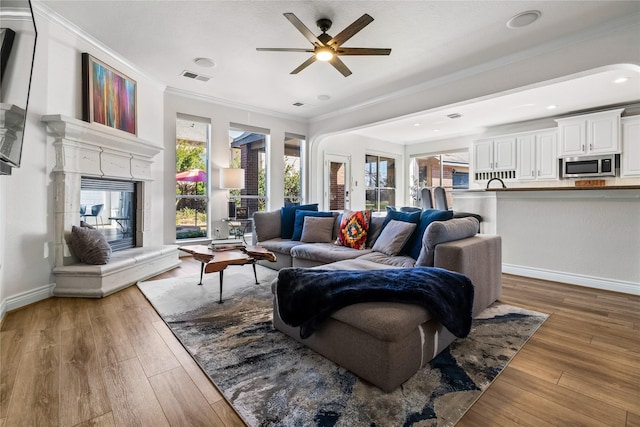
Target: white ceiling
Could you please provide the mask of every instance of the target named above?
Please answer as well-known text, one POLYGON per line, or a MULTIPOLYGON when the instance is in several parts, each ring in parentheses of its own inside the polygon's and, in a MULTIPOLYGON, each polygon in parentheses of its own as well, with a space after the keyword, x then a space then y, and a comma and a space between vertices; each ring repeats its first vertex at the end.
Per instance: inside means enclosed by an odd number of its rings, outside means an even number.
MULTIPOLYGON (((251 1, 67 1, 33 0, 93 37, 149 77, 177 90, 195 93, 228 103, 307 119, 332 113, 469 68, 605 25, 634 16, 640 21, 640 1, 251 1), (316 62, 296 75, 288 74, 311 54, 284 52, 256 52, 257 47, 310 48, 310 44, 284 16, 284 12, 292 12, 315 34, 321 33, 314 22, 320 18, 330 18, 334 23, 328 34, 335 35, 366 12, 375 20, 345 43, 344 47, 379 47, 393 49, 390 56, 341 57, 354 74, 345 78, 329 64, 316 62), (532 9, 542 11, 542 17, 530 26, 518 29, 507 29, 506 22, 514 15, 532 9), (212 77, 208 82, 195 81, 179 75, 186 70, 212 77), (193 62, 198 57, 212 58, 216 66, 204 69, 193 62), (328 95, 330 100, 318 100, 319 95, 328 95)), ((473 100, 358 130, 360 134, 400 143, 412 143, 477 131, 487 126, 551 116, 592 107, 640 100, 640 74, 636 66, 621 73, 631 79, 627 83, 615 85, 610 82, 621 72, 608 71, 544 87, 530 88, 481 100, 473 100), (451 120, 445 116, 450 113, 462 113, 463 119, 451 120), (555 111, 545 109, 550 104, 559 105, 555 111)))

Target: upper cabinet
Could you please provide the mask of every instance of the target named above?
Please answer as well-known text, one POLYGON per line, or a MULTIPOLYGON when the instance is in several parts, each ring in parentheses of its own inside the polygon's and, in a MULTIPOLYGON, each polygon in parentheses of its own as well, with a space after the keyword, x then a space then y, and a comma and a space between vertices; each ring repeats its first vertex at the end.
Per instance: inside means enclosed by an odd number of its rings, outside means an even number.
POLYGON ((474 163, 476 175, 476 180, 480 180, 489 179, 495 177, 506 179, 515 178, 516 160, 516 154, 515 137, 500 137, 477 141, 474 145, 474 163))
POLYGON ((517 179, 524 181, 539 180, 553 180, 558 178, 557 143, 557 133, 556 129, 547 130, 517 135, 516 142, 518 156, 517 171, 517 179))
POLYGON ((621 119, 622 135, 622 145, 623 145, 621 157, 621 177, 633 177, 640 176, 640 116, 630 116, 621 119))
POLYGON ((494 178, 523 181, 544 180, 553 180, 558 179, 557 130, 553 128, 543 130, 507 135, 475 141, 474 146, 474 177, 476 181, 484 181, 494 178))
POLYGON ((559 155, 565 157, 594 154, 615 154, 620 153, 620 137, 619 132, 620 126, 621 114, 624 109, 616 109, 607 111, 571 117, 556 120, 558 126, 559 146, 560 144, 559 155))

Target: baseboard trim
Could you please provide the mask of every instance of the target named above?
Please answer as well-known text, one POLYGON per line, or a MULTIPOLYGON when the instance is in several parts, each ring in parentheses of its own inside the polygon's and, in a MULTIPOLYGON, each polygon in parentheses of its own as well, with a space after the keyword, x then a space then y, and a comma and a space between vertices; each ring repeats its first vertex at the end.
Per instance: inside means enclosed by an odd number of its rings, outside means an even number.
POLYGON ((552 281, 605 290, 640 296, 640 284, 632 282, 588 276, 571 273, 549 270, 531 267, 508 264, 502 263, 502 269, 503 273, 552 281))
POLYGON ((49 284, 7 298, 0 303, 0 320, 4 318, 5 314, 8 312, 33 303, 43 300, 52 296, 55 284, 49 284))

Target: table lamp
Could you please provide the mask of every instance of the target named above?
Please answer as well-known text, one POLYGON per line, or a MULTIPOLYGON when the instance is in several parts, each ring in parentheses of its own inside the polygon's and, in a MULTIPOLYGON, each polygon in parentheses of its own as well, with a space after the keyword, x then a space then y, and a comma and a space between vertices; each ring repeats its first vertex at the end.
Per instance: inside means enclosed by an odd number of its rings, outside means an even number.
MULTIPOLYGON (((220 168, 220 189, 237 189, 242 190, 245 186, 245 170, 238 168, 220 168)), ((236 218, 236 202, 230 198, 228 204, 228 218, 236 218)))

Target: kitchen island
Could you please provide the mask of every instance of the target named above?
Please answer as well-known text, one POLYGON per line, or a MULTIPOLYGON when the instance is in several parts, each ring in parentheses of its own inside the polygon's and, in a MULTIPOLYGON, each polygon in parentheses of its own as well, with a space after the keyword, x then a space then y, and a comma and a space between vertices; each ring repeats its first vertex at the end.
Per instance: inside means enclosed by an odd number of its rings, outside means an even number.
POLYGON ((640 295, 640 186, 516 188, 457 191, 453 193, 454 210, 478 213, 483 217, 481 233, 501 235, 503 242, 503 272, 513 274, 640 295))

